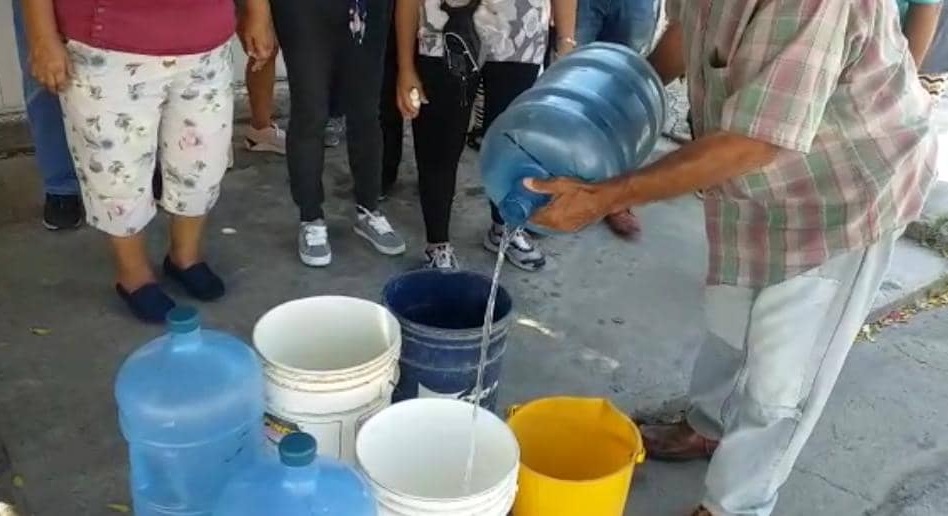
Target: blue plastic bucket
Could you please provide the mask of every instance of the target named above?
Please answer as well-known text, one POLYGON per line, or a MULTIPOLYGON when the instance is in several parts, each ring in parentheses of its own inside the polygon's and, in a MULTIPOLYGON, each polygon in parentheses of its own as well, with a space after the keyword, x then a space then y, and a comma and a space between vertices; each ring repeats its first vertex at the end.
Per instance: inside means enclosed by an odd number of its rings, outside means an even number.
MULTIPOLYGON (((415 398, 449 398, 473 401, 480 353, 484 315, 491 284, 491 279, 478 273, 429 269, 405 273, 390 280, 383 290, 383 303, 399 320, 402 330, 401 376, 393 395, 394 402, 415 398)), ((498 290, 494 314, 494 321, 483 381, 484 389, 478 401, 482 407, 493 410, 495 406, 507 336, 512 312, 512 301, 508 292, 501 286, 498 290)))

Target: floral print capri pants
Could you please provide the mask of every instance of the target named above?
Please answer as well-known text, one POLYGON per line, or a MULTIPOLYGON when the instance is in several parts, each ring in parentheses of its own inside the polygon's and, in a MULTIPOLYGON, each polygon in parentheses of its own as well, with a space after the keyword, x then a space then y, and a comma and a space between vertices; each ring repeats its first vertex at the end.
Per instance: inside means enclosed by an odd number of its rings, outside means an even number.
POLYGON ((183 216, 203 216, 213 207, 219 196, 220 182, 226 169, 233 127, 232 56, 230 42, 207 53, 179 56, 150 56, 104 50, 70 40, 67 46, 74 69, 73 82, 61 95, 67 138, 81 187, 87 220, 90 225, 113 236, 129 236, 139 233, 156 214, 156 203, 151 189, 156 160, 160 160, 163 179, 162 207, 170 213, 183 216))

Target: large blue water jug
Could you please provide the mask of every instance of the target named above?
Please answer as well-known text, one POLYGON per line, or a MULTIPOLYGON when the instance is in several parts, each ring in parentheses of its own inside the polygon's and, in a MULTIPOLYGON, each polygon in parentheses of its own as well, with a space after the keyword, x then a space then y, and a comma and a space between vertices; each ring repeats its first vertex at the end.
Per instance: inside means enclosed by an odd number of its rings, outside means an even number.
POLYGON ((233 479, 225 489, 213 516, 373 516, 377 514, 376 503, 365 482, 354 470, 332 459, 318 458, 316 454, 317 442, 309 434, 297 432, 286 435, 279 443, 279 459, 267 457, 233 479))
POLYGON ((645 59, 625 46, 607 43, 594 43, 575 50, 554 64, 540 77, 534 87, 520 95, 492 124, 483 141, 480 163, 487 194, 499 207, 504 220, 511 226, 524 226, 534 212, 549 201, 548 196, 533 193, 522 186, 523 178, 572 177, 591 182, 598 182, 635 169, 649 156, 660 136, 665 121, 666 101, 662 81, 645 59))
POLYGON ((263 376, 260 363, 251 347, 234 337, 224 333, 201 329, 196 309, 178 307, 168 313, 168 333, 144 345, 127 358, 119 371, 115 388, 121 430, 129 446, 131 492, 136 516, 195 516, 211 514, 223 488, 235 473, 248 467, 261 451, 263 434, 263 376))

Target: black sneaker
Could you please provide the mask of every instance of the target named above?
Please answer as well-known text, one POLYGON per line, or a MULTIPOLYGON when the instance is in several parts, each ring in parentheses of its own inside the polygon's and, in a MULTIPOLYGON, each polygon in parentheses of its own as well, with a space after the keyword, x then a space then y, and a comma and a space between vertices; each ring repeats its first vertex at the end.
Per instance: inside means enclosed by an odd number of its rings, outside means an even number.
POLYGON ((74 229, 80 226, 82 222, 83 212, 80 195, 59 195, 47 194, 44 207, 43 224, 48 230, 74 229))

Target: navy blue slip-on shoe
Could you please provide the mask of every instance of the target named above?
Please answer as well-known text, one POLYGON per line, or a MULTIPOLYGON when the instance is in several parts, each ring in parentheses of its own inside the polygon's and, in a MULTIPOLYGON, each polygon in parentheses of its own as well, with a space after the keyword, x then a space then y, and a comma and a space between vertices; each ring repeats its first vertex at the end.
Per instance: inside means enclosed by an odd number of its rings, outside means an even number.
POLYGON ((155 283, 149 283, 130 293, 117 283, 115 287, 116 291, 137 318, 148 323, 161 324, 165 322, 166 314, 175 307, 175 302, 155 283))
POLYGON ((205 262, 201 262, 184 269, 180 269, 171 261, 170 257, 166 257, 163 266, 165 274, 169 277, 180 283, 189 295, 201 301, 213 301, 223 296, 225 292, 225 287, 222 279, 213 272, 205 262))

